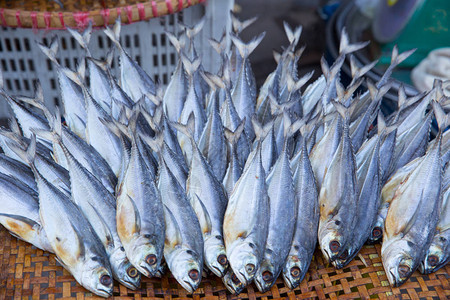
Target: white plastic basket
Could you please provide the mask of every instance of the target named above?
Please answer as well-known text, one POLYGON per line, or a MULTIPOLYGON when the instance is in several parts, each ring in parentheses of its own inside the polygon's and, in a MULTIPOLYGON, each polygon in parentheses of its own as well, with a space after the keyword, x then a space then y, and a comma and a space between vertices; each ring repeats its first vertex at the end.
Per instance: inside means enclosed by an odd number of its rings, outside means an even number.
MULTIPOLYGON (((179 29, 176 23, 181 22, 188 25, 194 24, 206 14, 206 21, 202 31, 196 38, 195 43, 202 60, 205 69, 211 72, 217 71, 219 63, 219 57, 209 45, 208 39, 212 37, 219 39, 224 29, 230 27, 228 14, 234 2, 233 0, 210 0, 204 5, 196 5, 185 9, 181 12, 145 21, 122 26, 121 37, 122 45, 126 50, 154 79, 166 85, 177 62, 176 51, 165 36, 165 31, 178 33, 179 29)), ((41 30, 36 32, 31 29, 0 27, 0 67, 3 73, 5 90, 13 95, 22 95, 31 96, 33 92, 34 81, 39 79, 43 87, 46 104, 50 109, 60 104, 60 93, 54 65, 44 56, 35 42, 43 42, 48 44, 53 34, 58 37, 60 46, 58 56, 60 63, 64 66, 74 69, 78 61, 84 53, 82 49, 66 30, 47 31, 41 30)), ((109 38, 100 30, 94 30, 89 46, 93 57, 103 59, 111 45, 109 38)), ((3 98, 0 103, 0 118, 8 117, 10 110, 3 98)), ((112 66, 114 74, 118 75, 117 56, 112 66)))

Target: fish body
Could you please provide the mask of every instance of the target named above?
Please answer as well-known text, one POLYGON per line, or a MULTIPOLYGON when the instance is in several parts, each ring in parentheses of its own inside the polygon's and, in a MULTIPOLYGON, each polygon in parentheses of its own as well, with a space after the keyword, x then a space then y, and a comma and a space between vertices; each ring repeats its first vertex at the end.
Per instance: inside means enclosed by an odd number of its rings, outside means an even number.
POLYGON ((4 154, 0 154, 0 174, 6 175, 12 177, 10 178, 15 178, 22 182, 30 188, 35 191, 37 191, 37 188, 32 170, 26 165, 20 161, 7 156, 4 154))

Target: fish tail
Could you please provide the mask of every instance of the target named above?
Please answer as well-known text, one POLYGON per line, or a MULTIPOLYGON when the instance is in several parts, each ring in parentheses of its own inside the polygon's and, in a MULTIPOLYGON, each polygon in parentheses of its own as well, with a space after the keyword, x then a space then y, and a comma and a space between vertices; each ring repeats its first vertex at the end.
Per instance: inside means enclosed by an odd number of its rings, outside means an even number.
POLYGON ((178 131, 179 131, 184 134, 192 140, 193 140, 193 134, 195 130, 195 117, 193 113, 192 111, 188 118, 186 125, 176 122, 171 122, 170 124, 178 131))
POLYGON ((164 143, 164 136, 162 132, 160 132, 156 134, 155 138, 152 138, 146 134, 141 133, 139 136, 155 153, 160 153, 164 143))
POLYGON ((397 66, 405 60, 417 50, 417 48, 412 49, 399 54, 397 45, 395 45, 392 51, 391 62, 392 69, 393 68, 397 66))
POLYGON ((239 37, 231 35, 231 38, 234 45, 235 45, 239 52, 242 58, 247 58, 256 48, 260 43, 264 37, 265 35, 265 31, 258 36, 254 38, 248 43, 247 44, 242 41, 239 37))
POLYGON ((50 46, 47 47, 47 46, 42 43, 38 43, 38 45, 42 52, 54 63, 58 66, 59 66, 59 64, 56 58, 59 46, 58 41, 56 36, 53 36, 51 39, 50 46))
POLYGON ((441 133, 448 127, 450 119, 448 114, 446 114, 441 105, 435 100, 433 100, 432 103, 433 110, 438 124, 439 132, 441 133))
POLYGON ((290 44, 292 44, 292 42, 295 46, 297 44, 300 38, 300 36, 302 32, 302 27, 301 25, 295 28, 295 30, 292 30, 292 29, 286 21, 284 21, 283 24, 285 32, 290 44))
POLYGON ((253 17, 253 18, 242 21, 239 20, 231 10, 230 12, 230 16, 233 30, 235 34, 237 34, 241 33, 244 29, 248 27, 255 22, 258 18, 257 16, 253 17))
POLYGON ((181 23, 179 23, 179 27, 180 26, 182 31, 185 31, 187 37, 191 40, 201 31, 206 21, 206 16, 203 16, 194 26, 190 27, 185 24, 181 23))
POLYGON ((290 73, 287 73, 287 87, 289 91, 294 92, 298 91, 299 90, 310 80, 314 73, 314 71, 312 71, 302 76, 299 80, 295 81, 290 73))
POLYGON ((344 27, 341 32, 341 37, 339 51, 340 56, 344 56, 353 52, 355 52, 365 47, 370 43, 369 41, 352 44, 350 44, 349 36, 348 36, 346 28, 344 27))
POLYGON ((225 88, 225 85, 222 79, 218 76, 214 74, 207 72, 201 72, 200 74, 212 90, 216 90, 218 88, 225 88))
POLYGON ((239 139, 241 135, 244 130, 245 126, 246 119, 244 116, 244 118, 234 132, 226 128, 224 128, 225 137, 229 143, 231 145, 235 145, 239 139))
POLYGON ((104 32, 111 40, 116 46, 118 49, 122 50, 122 47, 119 41, 120 39, 121 24, 121 20, 120 15, 116 20, 116 21, 112 29, 108 27, 104 30, 104 32))
POLYGON ((85 30, 81 33, 76 30, 77 29, 70 28, 68 27, 67 29, 69 32, 75 39, 86 52, 87 52, 90 56, 88 47, 92 33, 92 22, 91 20, 85 30))
POLYGON ((353 77, 352 82, 357 79, 362 77, 377 64, 378 60, 376 60, 364 66, 359 67, 354 56, 355 55, 350 55, 350 64, 352 79, 353 77))
POLYGON ((181 39, 177 39, 177 38, 173 33, 166 31, 165 33, 167 37, 174 47, 177 52, 178 53, 182 52, 181 51, 184 47, 185 46, 183 41, 181 39))
POLYGON ((182 62, 184 66, 187 73, 191 76, 198 70, 201 64, 201 61, 199 57, 195 58, 192 62, 186 55, 185 56, 182 52, 181 56, 182 62))
MULTIPOLYGON (((35 169, 34 162, 36 154, 36 137, 34 133, 33 132, 30 138, 30 143, 27 148, 26 150, 23 150, 20 145, 16 138, 8 136, 11 139, 7 141, 6 142, 9 148, 25 162, 30 165, 30 166, 34 171, 35 169)), ((4 135, 3 132, 2 135, 4 135)))
POLYGON ((226 52, 227 44, 226 36, 226 32, 225 29, 220 40, 219 41, 212 38, 208 40, 213 49, 220 55, 225 53, 226 52))
POLYGON ((10 117, 8 120, 8 125, 12 132, 20 136, 22 135, 21 132, 20 127, 15 117, 10 117))

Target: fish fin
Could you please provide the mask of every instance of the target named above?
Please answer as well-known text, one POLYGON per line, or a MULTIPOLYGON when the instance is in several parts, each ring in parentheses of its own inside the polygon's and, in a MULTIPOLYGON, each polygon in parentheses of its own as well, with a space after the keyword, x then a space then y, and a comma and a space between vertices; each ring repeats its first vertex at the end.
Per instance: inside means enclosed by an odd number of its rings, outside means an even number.
POLYGON ((281 54, 278 52, 274 50, 273 51, 273 56, 276 63, 279 64, 281 58, 281 54))
POLYGON ((244 20, 245 21, 240 21, 234 14, 231 10, 230 12, 230 16, 232 24, 232 27, 235 34, 239 34, 240 33, 246 28, 252 24, 256 21, 258 17, 256 16, 250 19, 244 20))
POLYGON ((350 115, 349 108, 345 107, 342 103, 336 101, 332 101, 332 103, 338 112, 341 117, 345 120, 348 120, 350 115))
POLYGON ((166 231, 166 237, 165 244, 169 243, 168 239, 167 241, 167 236, 170 236, 172 240, 171 246, 174 248, 179 245, 181 245, 183 241, 182 238, 181 231, 177 221, 175 217, 168 207, 164 204, 164 211, 166 231))
POLYGON ((184 47, 185 45, 178 39, 177 38, 173 33, 166 31, 165 32, 165 33, 167 37, 174 47, 177 53, 179 54, 184 47))
POLYGON ((21 130, 19 125, 15 117, 10 117, 8 120, 9 127, 13 133, 17 134, 18 136, 22 136, 21 130))
POLYGON ((60 66, 56 58, 59 46, 58 41, 56 36, 53 36, 51 39, 50 46, 48 47, 42 43, 38 43, 38 46, 45 55, 54 63, 58 66, 60 66))
POLYGON ((196 213, 200 222, 201 225, 202 223, 206 225, 206 228, 201 228, 203 234, 207 234, 211 233, 212 229, 211 219, 209 214, 206 208, 201 200, 198 196, 198 195, 194 193, 194 194, 190 199, 191 205, 193 206, 194 210, 196 213))
POLYGON ((201 61, 199 57, 195 58, 192 62, 184 53, 181 53, 181 59, 187 73, 191 76, 198 70, 201 64, 201 61))
POLYGON ((191 40, 201 31, 206 21, 206 16, 203 16, 194 26, 190 27, 185 24, 181 23, 179 23, 180 28, 184 31, 186 32, 186 36, 191 40))
POLYGON ((188 118, 187 123, 186 125, 176 122, 171 122, 171 125, 178 131, 179 131, 184 134, 188 137, 192 139, 193 139, 193 134, 195 130, 195 117, 193 113, 192 111, 188 118))
POLYGON ((411 55, 418 49, 416 48, 412 49, 399 54, 397 45, 396 44, 393 48, 392 52, 391 61, 391 65, 394 67, 398 65, 408 58, 411 55))
POLYGON ((200 72, 200 74, 202 77, 206 82, 210 88, 211 90, 215 91, 218 87, 220 88, 224 88, 225 86, 223 82, 220 77, 211 73, 204 71, 206 72, 200 72))
POLYGON ((235 145, 239 139, 241 135, 244 130, 245 126, 246 119, 244 116, 244 118, 234 132, 226 128, 224 128, 224 130, 225 136, 227 140, 231 145, 235 145))
POLYGON ((293 92, 300 90, 303 85, 310 80, 314 73, 314 71, 312 71, 302 76, 299 80, 295 81, 290 73, 287 73, 287 78, 286 76, 287 81, 287 85, 288 91, 293 92))
POLYGON ((248 43, 247 44, 242 41, 239 37, 231 35, 231 40, 238 50, 242 58, 247 58, 255 49, 260 43, 264 37, 265 35, 265 31, 258 36, 254 38, 248 43))
POLYGON ((301 25, 295 28, 295 30, 292 30, 292 29, 286 21, 284 21, 283 24, 285 32, 290 44, 294 43, 295 46, 298 42, 300 38, 300 36, 302 32, 302 27, 301 25))
POLYGON ((448 127, 450 119, 450 115, 445 114, 445 113, 441 105, 435 100, 433 100, 432 103, 433 110, 438 124, 439 132, 441 133, 448 127))
POLYGON ((79 32, 75 29, 67 27, 67 29, 72 36, 88 54, 90 53, 88 47, 92 33, 92 22, 91 20, 85 30, 81 33, 79 32))
POLYGON ((220 40, 216 40, 212 38, 208 40, 212 48, 219 54, 225 53, 226 51, 227 45, 226 36, 226 32, 225 29, 220 40))
POLYGON ((359 50, 365 47, 370 43, 369 41, 352 44, 350 44, 350 43, 346 28, 344 27, 341 32, 341 37, 339 49, 339 54, 342 55, 346 55, 359 50))
POLYGON ((117 215, 118 231, 120 231, 122 235, 130 237, 134 235, 140 233, 141 223, 140 216, 133 199, 129 195, 125 195, 124 199, 118 203, 117 208, 117 215))
POLYGON ((273 119, 263 126, 257 119, 258 118, 254 115, 251 120, 255 133, 256 137, 255 140, 260 140, 264 139, 274 126, 274 122, 275 120, 273 119))
POLYGON ((164 135, 161 133, 157 134, 154 139, 149 136, 141 133, 140 136, 140 137, 154 152, 159 153, 161 150, 164 144, 164 135))
POLYGON ((111 46, 107 53, 105 60, 105 63, 107 68, 111 68, 113 60, 114 60, 114 48, 112 47, 111 46))
POLYGON ((307 131, 305 130, 309 130, 308 133, 310 130, 310 128, 304 125, 306 125, 305 119, 297 119, 296 121, 289 126, 287 133, 285 133, 285 136, 289 137, 300 131, 301 135, 307 131), (302 133, 302 129, 303 127, 303 131, 302 133))
POLYGON ((350 65, 352 78, 355 79, 362 77, 378 63, 378 60, 376 60, 364 66, 360 67, 358 66, 355 58, 353 54, 351 55, 350 56, 350 65))
POLYGON ((405 90, 404 85, 405 84, 401 83, 399 88, 398 91, 398 110, 404 106, 406 102, 407 99, 405 90))
POLYGON ((34 170, 32 171, 37 171, 34 166, 34 162, 36 154, 36 137, 34 133, 33 132, 30 138, 30 142, 26 150, 23 150, 23 149, 19 141, 18 141, 14 138, 10 136, 9 135, 10 140, 6 142, 9 148, 23 161, 29 165, 34 170))
POLYGON ((119 15, 115 22, 115 23, 112 29, 108 27, 105 28, 104 32, 111 40, 116 46, 119 50, 123 50, 121 45, 119 41, 120 39, 121 23, 121 19, 120 15, 119 15))

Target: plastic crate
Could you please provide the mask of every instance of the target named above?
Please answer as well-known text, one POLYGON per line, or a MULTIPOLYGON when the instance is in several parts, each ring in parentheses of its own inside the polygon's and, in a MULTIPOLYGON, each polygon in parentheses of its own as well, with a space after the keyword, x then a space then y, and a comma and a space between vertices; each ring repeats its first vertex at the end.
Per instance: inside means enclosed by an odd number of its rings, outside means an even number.
MULTIPOLYGON (((209 45, 208 39, 212 37, 219 39, 225 28, 229 28, 230 24, 228 13, 233 6, 234 0, 209 0, 203 4, 190 7, 185 9, 181 12, 145 21, 122 26, 121 37, 121 43, 126 50, 144 69, 156 81, 160 81, 163 85, 167 84, 176 65, 178 57, 174 48, 166 37, 164 31, 179 33, 178 21, 188 25, 193 25, 206 15, 206 21, 202 31, 195 39, 196 48, 201 56, 204 68, 211 72, 216 72, 219 64, 219 57, 209 45)), ((55 67, 40 50, 35 42, 43 42, 48 44, 52 36, 57 35, 60 46, 58 56, 61 65, 74 69, 80 58, 84 55, 84 51, 66 30, 55 30, 51 31, 0 27, 0 67, 3 73, 4 85, 7 92, 13 95, 22 95, 31 96, 33 92, 34 81, 39 79, 43 87, 46 104, 50 109, 61 102, 58 81, 55 67)), ((109 38, 100 30, 94 30, 89 46, 93 57, 104 59, 111 45, 109 38)), ((9 116, 10 110, 3 98, 0 104, 0 119, 9 116)), ((119 75, 117 55, 112 65, 112 74, 119 75)))

